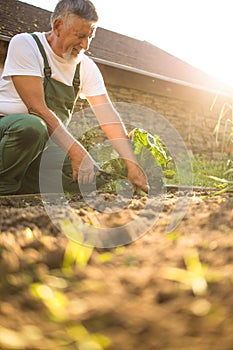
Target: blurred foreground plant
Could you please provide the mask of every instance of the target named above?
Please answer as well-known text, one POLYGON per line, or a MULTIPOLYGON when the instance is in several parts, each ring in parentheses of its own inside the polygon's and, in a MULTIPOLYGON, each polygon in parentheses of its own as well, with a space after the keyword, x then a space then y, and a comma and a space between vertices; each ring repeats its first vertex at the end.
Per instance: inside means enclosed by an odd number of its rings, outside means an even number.
POLYGON ((207 266, 201 263, 198 253, 196 249, 191 249, 186 253, 184 257, 184 262, 186 267, 186 271, 185 269, 170 267, 164 268, 162 271, 162 277, 180 283, 189 289, 193 291, 194 295, 201 296, 206 294, 208 286, 207 282, 212 282, 217 280, 220 278, 214 273, 210 273, 207 266))
POLYGON ((87 264, 92 254, 94 248, 93 247, 85 246, 71 240, 69 240, 66 248, 64 256, 63 265, 62 267, 64 271, 67 271, 72 270, 73 265, 74 266, 79 267, 85 267, 87 264))
MULTIPOLYGON (((65 294, 45 284, 35 283, 30 286, 32 296, 40 300, 46 307, 49 313, 50 318, 53 322, 62 323, 64 326, 64 332, 63 339, 66 339, 66 345, 77 343, 78 349, 105 350, 111 343, 110 339, 106 336, 102 334, 98 333, 91 333, 83 326, 81 322, 70 322, 69 317, 69 313, 66 311, 69 305, 69 301, 65 294)), ((59 341, 59 339, 55 339, 55 341, 59 341)))

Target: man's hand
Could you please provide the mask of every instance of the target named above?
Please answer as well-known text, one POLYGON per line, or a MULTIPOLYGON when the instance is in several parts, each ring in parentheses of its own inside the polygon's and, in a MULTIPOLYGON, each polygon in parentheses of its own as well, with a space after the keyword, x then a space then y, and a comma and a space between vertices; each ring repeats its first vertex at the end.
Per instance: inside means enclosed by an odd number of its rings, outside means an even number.
POLYGON ((144 192, 148 193, 149 189, 149 186, 146 175, 145 174, 138 164, 134 163, 130 163, 132 164, 128 166, 128 179, 132 184, 134 188, 135 192, 136 191, 139 189, 143 190, 144 192))
POLYGON ((83 184, 87 184, 92 182, 94 178, 95 174, 94 169, 94 162, 90 155, 86 153, 86 155, 80 163, 79 155, 77 158, 74 155, 72 158, 72 162, 73 180, 75 183, 78 179, 78 183, 83 184))

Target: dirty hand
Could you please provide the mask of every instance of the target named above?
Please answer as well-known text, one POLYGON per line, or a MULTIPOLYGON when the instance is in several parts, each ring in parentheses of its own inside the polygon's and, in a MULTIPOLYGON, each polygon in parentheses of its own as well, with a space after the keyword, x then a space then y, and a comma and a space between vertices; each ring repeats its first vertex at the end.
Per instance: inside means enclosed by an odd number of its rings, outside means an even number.
POLYGON ((134 188, 134 190, 136 193, 138 189, 140 189, 147 193, 148 193, 149 189, 149 186, 146 175, 140 167, 139 165, 135 164, 130 164, 132 165, 128 166, 128 179, 132 184, 134 188))
POLYGON ((78 183, 81 184, 87 184, 92 182, 94 178, 95 174, 94 167, 94 162, 90 156, 88 155, 86 155, 82 161, 81 163, 74 160, 73 158, 72 160, 73 180, 74 182, 78 180, 78 183))

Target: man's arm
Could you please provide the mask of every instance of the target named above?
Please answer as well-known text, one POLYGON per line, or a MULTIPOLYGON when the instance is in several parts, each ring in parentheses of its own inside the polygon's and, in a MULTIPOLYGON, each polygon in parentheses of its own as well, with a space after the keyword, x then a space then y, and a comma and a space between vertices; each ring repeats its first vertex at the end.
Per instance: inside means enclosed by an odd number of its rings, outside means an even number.
POLYGON ((79 181, 84 183, 92 181, 94 174, 93 168, 94 166, 92 158, 80 143, 71 135, 57 116, 47 107, 44 96, 43 82, 41 77, 31 76, 12 76, 13 83, 19 95, 26 106, 29 114, 33 114, 42 118, 45 122, 48 128, 48 130, 54 142, 58 144, 70 157, 72 161, 73 179, 75 181, 77 180, 79 169, 81 165, 81 179, 79 173, 79 181))
POLYGON ((149 188, 146 177, 138 164, 127 135, 127 132, 123 123, 119 115, 108 96, 107 94, 103 95, 87 97, 87 99, 102 129, 105 133, 108 138, 112 143, 114 147, 123 159, 124 159, 128 169, 128 178, 129 180, 135 188, 139 187, 148 193, 149 188))

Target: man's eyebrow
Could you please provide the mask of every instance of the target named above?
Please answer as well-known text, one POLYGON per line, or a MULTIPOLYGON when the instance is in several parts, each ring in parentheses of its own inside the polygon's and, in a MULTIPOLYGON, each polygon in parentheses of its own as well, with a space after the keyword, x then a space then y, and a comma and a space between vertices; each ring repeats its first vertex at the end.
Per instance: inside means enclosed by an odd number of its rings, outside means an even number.
POLYGON ((91 32, 81 33, 79 31, 75 31, 75 34, 79 36, 80 37, 84 37, 89 35, 90 33, 91 32))

